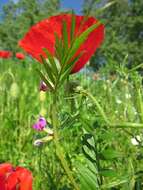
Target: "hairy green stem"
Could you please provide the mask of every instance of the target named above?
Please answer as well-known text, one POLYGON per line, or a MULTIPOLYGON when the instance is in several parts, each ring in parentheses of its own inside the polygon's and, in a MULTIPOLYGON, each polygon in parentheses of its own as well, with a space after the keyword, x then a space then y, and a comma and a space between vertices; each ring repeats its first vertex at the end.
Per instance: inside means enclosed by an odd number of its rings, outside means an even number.
POLYGON ((140 119, 142 123, 143 121, 143 109, 142 96, 141 89, 139 89, 141 88, 137 89, 137 94, 138 98, 137 98, 139 110, 140 114, 140 119))
POLYGON ((79 186, 78 185, 75 181, 75 179, 74 179, 70 169, 64 155, 64 152, 62 148, 60 142, 59 144, 59 140, 58 127, 59 125, 57 113, 57 97, 55 92, 53 95, 52 113, 52 123, 54 131, 54 140, 56 151, 56 153, 66 173, 71 183, 75 190, 80 190, 79 186))
POLYGON ((87 96, 93 101, 96 106, 98 110, 105 122, 109 125, 111 125, 111 124, 106 115, 104 111, 94 96, 88 92, 84 90, 83 90, 80 92, 87 96))
MULTIPOLYGON (((108 126, 112 127, 121 128, 125 128, 123 127, 128 128, 132 128, 141 129, 142 131, 143 127, 143 123, 135 123, 129 122, 115 123, 111 123, 109 119, 107 117, 103 109, 94 96, 85 90, 81 90, 81 93, 84 95, 88 96, 93 102, 96 106, 99 112, 104 120, 107 125, 108 123, 108 126)), ((141 106, 141 112, 143 117, 143 109, 141 106)))

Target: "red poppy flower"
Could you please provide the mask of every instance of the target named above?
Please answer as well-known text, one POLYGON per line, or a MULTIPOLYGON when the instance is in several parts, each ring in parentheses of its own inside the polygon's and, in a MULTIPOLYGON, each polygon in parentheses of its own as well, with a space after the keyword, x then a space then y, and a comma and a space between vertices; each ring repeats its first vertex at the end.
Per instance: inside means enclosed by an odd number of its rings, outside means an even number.
POLYGON ((17 166, 19 167, 13 168, 13 166, 11 164, 7 163, 2 163, 4 164, 0 164, 0 190, 32 190, 32 175, 30 171, 25 168, 21 167, 17 166))
MULTIPOLYGON (((43 51, 43 48, 47 48, 52 55, 55 55, 55 32, 60 37, 62 37, 62 33, 63 21, 66 22, 67 26, 68 38, 68 42, 70 45, 70 38, 72 15, 70 14, 61 14, 59 15, 50 17, 50 18, 43 20, 32 27, 25 36, 19 43, 20 46, 27 52, 35 58, 40 61, 41 61, 40 56, 41 53, 45 58, 45 55, 43 51)), ((90 33, 88 37, 85 41, 80 47, 78 51, 76 52, 75 56, 77 56, 82 52, 83 54, 75 64, 72 70, 72 73, 78 72, 88 61, 94 53, 95 51, 100 45, 103 40, 104 36, 104 25, 100 24, 97 28, 90 33)), ((81 16, 75 15, 75 29, 74 36, 78 36, 87 29, 94 24, 98 22, 94 17, 91 17, 85 18, 85 16, 81 16)))
POLYGON ((0 58, 2 58, 6 59, 12 57, 12 52, 3 50, 0 50, 0 58))
POLYGON ((25 55, 23 53, 17 52, 16 54, 16 58, 21 59, 21 60, 25 59, 25 55))

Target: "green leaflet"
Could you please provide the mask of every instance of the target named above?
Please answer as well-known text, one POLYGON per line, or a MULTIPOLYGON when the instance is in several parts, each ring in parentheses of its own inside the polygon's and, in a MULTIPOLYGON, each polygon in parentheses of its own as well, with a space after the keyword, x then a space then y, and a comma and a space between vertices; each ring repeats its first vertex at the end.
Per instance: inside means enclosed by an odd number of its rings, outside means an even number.
POLYGON ((51 65, 51 68, 54 74, 57 75, 58 75, 58 67, 54 58, 51 54, 47 49, 44 49, 45 52, 48 58, 51 65))
POLYGON ((41 58, 45 69, 50 81, 52 81, 50 82, 54 84, 55 82, 55 77, 53 72, 52 71, 52 65, 48 64, 48 61, 46 59, 45 60, 41 54, 41 58))

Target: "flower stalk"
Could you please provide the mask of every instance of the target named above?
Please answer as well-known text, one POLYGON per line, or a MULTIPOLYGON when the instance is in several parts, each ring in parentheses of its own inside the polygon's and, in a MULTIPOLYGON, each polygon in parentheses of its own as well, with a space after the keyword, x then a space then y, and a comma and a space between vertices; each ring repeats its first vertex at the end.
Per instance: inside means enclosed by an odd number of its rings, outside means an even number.
POLYGON ((84 95, 88 96, 93 102, 96 106, 100 114, 104 120, 106 124, 111 125, 111 123, 107 117, 103 109, 94 96, 90 93, 85 90, 80 90, 80 94, 81 93, 84 95))

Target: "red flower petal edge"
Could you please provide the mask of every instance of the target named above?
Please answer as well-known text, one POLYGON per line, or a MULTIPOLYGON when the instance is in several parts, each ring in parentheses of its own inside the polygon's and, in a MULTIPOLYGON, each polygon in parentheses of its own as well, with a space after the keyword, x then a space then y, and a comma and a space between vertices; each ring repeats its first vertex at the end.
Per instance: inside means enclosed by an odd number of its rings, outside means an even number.
MULTIPOLYGON (((41 61, 40 56, 41 53, 45 58, 45 55, 42 49, 47 48, 50 52, 50 53, 54 55, 55 53, 55 47, 54 49, 55 43, 55 31, 60 38, 62 34, 63 21, 66 22, 68 30, 69 44, 70 42, 70 35, 71 27, 72 15, 70 14, 60 14, 41 21, 32 27, 26 34, 24 38, 20 41, 19 40, 19 45, 28 53, 38 60, 39 61, 41 61)), ((75 64, 72 70, 72 73, 75 73, 79 71, 89 60, 96 50, 100 45, 102 42, 104 38, 104 25, 100 24, 97 28, 90 33, 88 37, 78 50, 75 56, 79 55, 82 51, 83 54, 75 64)), ((75 31, 74 36, 78 36, 79 35, 87 29, 94 24, 98 22, 94 17, 90 17, 86 18, 83 16, 75 15, 75 21, 76 19, 75 27, 75 31)))
POLYGON ((28 190, 32 190, 32 176, 31 172, 27 169, 23 167, 19 167, 19 166, 15 168, 10 164, 8 163, 3 163, 5 164, 0 164, 0 190, 28 190))
POLYGON ((12 52, 3 50, 0 50, 0 58, 6 59, 12 57, 12 52))
POLYGON ((23 53, 17 52, 16 54, 16 58, 20 59, 21 60, 25 59, 25 55, 23 53))

